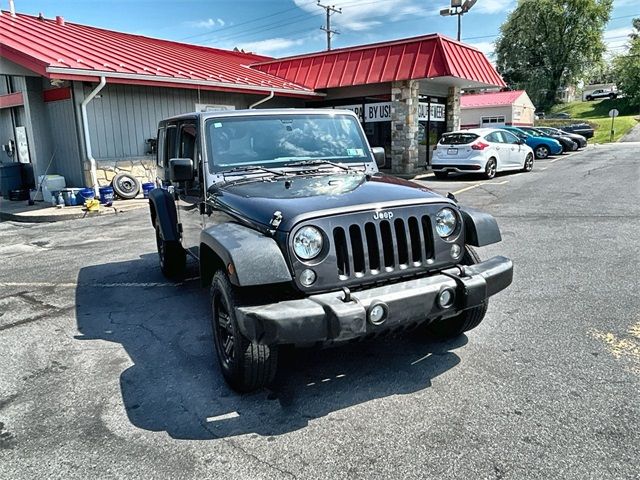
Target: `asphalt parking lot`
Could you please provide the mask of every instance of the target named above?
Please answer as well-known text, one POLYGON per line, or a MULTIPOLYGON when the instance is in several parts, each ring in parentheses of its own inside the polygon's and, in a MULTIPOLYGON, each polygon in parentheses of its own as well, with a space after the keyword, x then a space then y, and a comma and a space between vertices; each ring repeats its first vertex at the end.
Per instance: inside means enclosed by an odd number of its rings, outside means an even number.
POLYGON ((454 342, 438 342, 414 335, 382 339, 343 348, 291 352, 274 390, 239 396, 226 387, 214 362, 207 293, 193 279, 177 285, 166 282, 158 270, 153 232, 145 209, 108 217, 46 224, 0 223, 0 478, 296 478, 637 479, 640 460, 640 302, 637 267, 640 256, 640 143, 592 148, 580 153, 536 162, 532 173, 500 174, 490 182, 467 176, 440 181, 428 175, 420 180, 441 193, 454 192, 461 203, 487 210, 498 218, 504 242, 479 250, 483 258, 501 253, 514 259, 514 284, 492 300, 482 325, 454 342))

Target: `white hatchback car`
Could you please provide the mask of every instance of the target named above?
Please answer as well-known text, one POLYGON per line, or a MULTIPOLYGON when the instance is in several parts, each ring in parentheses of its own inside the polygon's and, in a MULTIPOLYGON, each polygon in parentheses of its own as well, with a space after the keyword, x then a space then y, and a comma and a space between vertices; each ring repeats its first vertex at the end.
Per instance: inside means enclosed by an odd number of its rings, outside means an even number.
POLYGON ((431 166, 436 178, 446 178, 449 172, 470 173, 481 173, 488 179, 493 178, 497 172, 513 170, 518 170, 529 172, 533 169, 534 155, 533 150, 511 132, 494 128, 480 128, 476 129, 464 130, 444 134, 435 149, 431 166))

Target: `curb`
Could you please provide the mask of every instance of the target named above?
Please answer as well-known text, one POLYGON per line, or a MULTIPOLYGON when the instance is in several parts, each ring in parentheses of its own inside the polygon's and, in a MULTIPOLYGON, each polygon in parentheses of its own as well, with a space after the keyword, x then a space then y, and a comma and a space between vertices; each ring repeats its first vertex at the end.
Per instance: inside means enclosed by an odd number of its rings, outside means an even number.
POLYGON ((22 213, 11 213, 0 210, 0 221, 11 221, 23 223, 51 223, 61 221, 100 217, 107 215, 116 215, 148 206, 147 202, 137 205, 128 205, 120 207, 107 207, 101 206, 100 212, 90 212, 82 210, 53 214, 49 214, 45 213, 41 215, 26 215, 22 213))

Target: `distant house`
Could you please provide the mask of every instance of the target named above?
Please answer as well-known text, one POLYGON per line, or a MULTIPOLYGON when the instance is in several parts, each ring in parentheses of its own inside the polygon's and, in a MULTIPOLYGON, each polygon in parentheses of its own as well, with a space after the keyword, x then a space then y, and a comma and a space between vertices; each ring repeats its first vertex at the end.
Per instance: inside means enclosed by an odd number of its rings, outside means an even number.
POLYGON ((559 102, 566 103, 575 101, 576 97, 576 87, 573 85, 569 85, 567 86, 558 88, 556 98, 559 102))
POLYGON ((466 94, 461 97, 461 128, 467 128, 507 126, 533 126, 535 107, 524 90, 492 92, 473 94, 466 94))

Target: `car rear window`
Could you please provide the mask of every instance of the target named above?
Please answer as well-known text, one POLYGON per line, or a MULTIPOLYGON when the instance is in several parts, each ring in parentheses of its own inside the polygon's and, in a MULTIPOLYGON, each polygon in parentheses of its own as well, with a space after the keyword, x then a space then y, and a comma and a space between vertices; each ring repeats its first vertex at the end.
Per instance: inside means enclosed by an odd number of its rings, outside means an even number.
POLYGON ((440 141, 440 144, 451 145, 462 145, 469 144, 475 141, 479 136, 473 133, 453 133, 444 135, 440 141))

